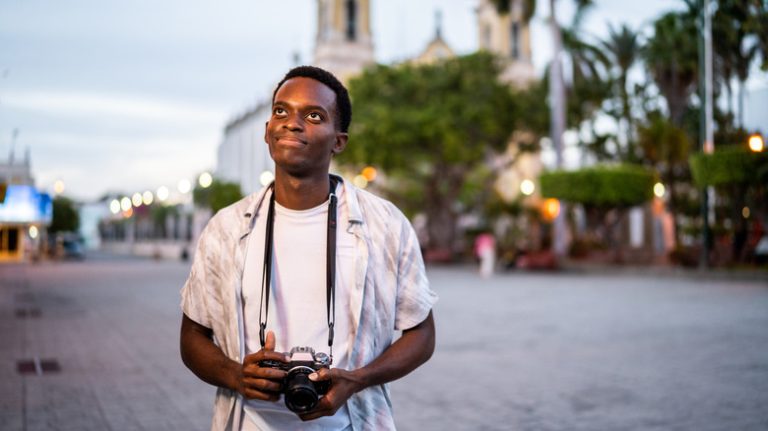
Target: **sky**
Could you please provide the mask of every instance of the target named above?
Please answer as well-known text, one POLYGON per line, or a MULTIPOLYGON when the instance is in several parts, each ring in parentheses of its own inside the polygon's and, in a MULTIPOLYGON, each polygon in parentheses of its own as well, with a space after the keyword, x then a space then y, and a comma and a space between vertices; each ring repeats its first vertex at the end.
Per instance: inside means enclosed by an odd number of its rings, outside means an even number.
MULTIPOLYGON (((17 161, 29 148, 37 187, 51 192, 56 179, 65 182, 65 195, 89 201, 109 192, 130 194, 163 186, 174 188, 179 179, 193 180, 200 172, 215 170, 217 149, 225 123, 270 95, 274 85, 293 64, 297 53, 302 63, 311 62, 315 31, 316 0, 253 1, 245 0, 202 1, 198 0, 131 1, 73 0, 52 2, 40 0, 3 0, 0 4, 0 160, 7 159, 13 146, 17 161)), ((476 0, 372 0, 372 25, 376 60, 383 64, 416 56, 434 36, 436 10, 441 10, 444 39, 460 55, 477 49, 476 0)), ((673 0, 645 0, 641 2, 597 0, 582 28, 596 37, 606 36, 610 25, 628 24, 634 28, 646 27, 653 18, 682 4, 673 0)), ((533 65, 541 73, 552 54, 544 19, 548 15, 547 2, 540 0, 532 26, 533 65)), ((768 81, 763 74, 749 84, 758 94, 768 94, 768 81)), ((559 1, 557 13, 566 21, 573 11, 571 2, 559 1)))

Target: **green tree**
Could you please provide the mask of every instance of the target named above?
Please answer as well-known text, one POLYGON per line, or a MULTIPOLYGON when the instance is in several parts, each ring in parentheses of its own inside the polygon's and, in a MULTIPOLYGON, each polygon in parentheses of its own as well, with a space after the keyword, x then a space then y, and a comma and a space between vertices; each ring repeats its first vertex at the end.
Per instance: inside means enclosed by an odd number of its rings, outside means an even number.
POLYGON ((215 213, 221 209, 237 201, 243 197, 239 184, 214 179, 209 187, 205 188, 198 185, 193 192, 193 196, 195 204, 200 207, 209 208, 215 213))
POLYGON ((622 25, 618 30, 610 25, 608 38, 600 43, 610 61, 611 67, 614 99, 618 100, 617 107, 609 111, 623 129, 625 147, 623 153, 619 155, 622 160, 632 161, 636 160, 635 137, 635 126, 632 112, 631 95, 628 86, 628 79, 629 71, 639 59, 640 51, 639 34, 626 25, 622 25))
POLYGON ((596 243, 612 248, 617 262, 622 261, 621 246, 625 241, 617 239, 621 236, 617 229, 625 219, 629 208, 649 201, 653 196, 653 186, 656 180, 656 172, 631 163, 626 165, 598 165, 574 171, 555 171, 542 174, 540 180, 542 196, 556 198, 574 204, 581 204, 586 214, 587 230, 587 238, 577 238, 577 243, 596 243))
POLYGON ((691 149, 691 142, 688 136, 682 128, 677 126, 659 112, 653 112, 648 115, 647 121, 638 128, 638 140, 643 160, 658 171, 662 180, 668 187, 670 208, 674 215, 674 219, 676 242, 679 242, 679 216, 681 211, 680 192, 679 193, 680 183, 685 181, 688 175, 687 162, 691 149))
POLYGON ((682 12, 670 12, 663 15, 653 23, 654 33, 648 40, 642 52, 645 64, 666 103, 670 119, 675 126, 681 127, 690 104, 690 99, 698 79, 698 54, 696 16, 694 9, 682 12))
POLYGON ((511 90, 497 80, 501 64, 488 53, 478 53, 430 65, 416 66, 407 64, 395 66, 375 66, 350 82, 350 92, 355 108, 355 117, 350 130, 350 144, 340 158, 340 162, 379 165, 391 179, 388 192, 392 198, 399 201, 408 195, 419 198, 419 207, 427 213, 429 238, 427 246, 433 250, 447 251, 453 249, 457 215, 457 202, 465 182, 465 175, 477 164, 484 163, 495 153, 505 148, 511 133, 518 124, 515 120, 515 103, 511 90))
POLYGON ((53 199, 53 207, 52 222, 48 229, 49 233, 66 232, 75 232, 79 229, 80 223, 78 208, 74 201, 66 197, 60 196, 53 199))

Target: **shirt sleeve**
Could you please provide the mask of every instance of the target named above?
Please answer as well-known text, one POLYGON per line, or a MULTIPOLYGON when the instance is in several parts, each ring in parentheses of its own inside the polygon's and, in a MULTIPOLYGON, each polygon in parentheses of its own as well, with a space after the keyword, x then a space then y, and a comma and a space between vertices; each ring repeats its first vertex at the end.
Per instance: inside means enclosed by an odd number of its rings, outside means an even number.
POLYGON ((212 322, 210 310, 208 304, 210 294, 207 290, 208 284, 206 278, 206 263, 210 249, 209 244, 212 243, 210 230, 207 226, 203 231, 198 242, 194 256, 192 266, 188 277, 184 285, 181 290, 181 309, 186 316, 197 323, 208 328, 212 328, 212 322))
POLYGON ((418 240, 415 231, 405 216, 401 216, 403 225, 401 231, 397 267, 397 291, 395 325, 395 330, 406 330, 412 328, 425 320, 438 298, 437 294, 430 288, 418 240))

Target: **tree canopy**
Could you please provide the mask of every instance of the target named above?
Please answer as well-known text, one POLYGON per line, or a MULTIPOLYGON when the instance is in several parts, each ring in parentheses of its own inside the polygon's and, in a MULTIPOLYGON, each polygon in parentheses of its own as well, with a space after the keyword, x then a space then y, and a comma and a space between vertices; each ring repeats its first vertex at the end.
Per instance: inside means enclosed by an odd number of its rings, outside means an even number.
MULTIPOLYGON (((465 180, 465 174, 478 164, 488 161, 489 156, 506 148, 512 130, 539 129, 545 121, 524 121, 521 112, 529 108, 527 101, 544 106, 545 100, 526 101, 525 105, 518 103, 512 89, 498 81, 501 64, 489 53, 478 53, 450 59, 431 65, 417 65, 376 66, 350 82, 350 92, 354 106, 354 116, 350 131, 350 144, 340 158, 341 163, 378 165, 393 180, 390 195, 396 200, 408 194, 409 190, 394 185, 408 184, 411 193, 415 190, 428 214, 430 234, 429 245, 434 248, 448 248, 452 246, 456 214, 455 206, 465 180)), ((520 93, 520 101, 527 97, 520 93)))

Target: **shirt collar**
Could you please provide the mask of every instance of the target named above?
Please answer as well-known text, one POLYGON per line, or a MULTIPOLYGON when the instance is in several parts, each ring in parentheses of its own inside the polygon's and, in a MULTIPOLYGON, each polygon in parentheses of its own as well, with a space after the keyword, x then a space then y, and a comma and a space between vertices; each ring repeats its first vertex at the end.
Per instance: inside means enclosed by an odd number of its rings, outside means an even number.
MULTIPOLYGON (((240 239, 248 235, 252 229, 264 201, 272 189, 273 182, 256 192, 250 204, 245 204, 245 210, 241 216, 241 232, 240 239)), ((356 188, 339 176, 338 178, 344 188, 349 212, 349 223, 363 223, 364 221, 360 207, 356 188)))

